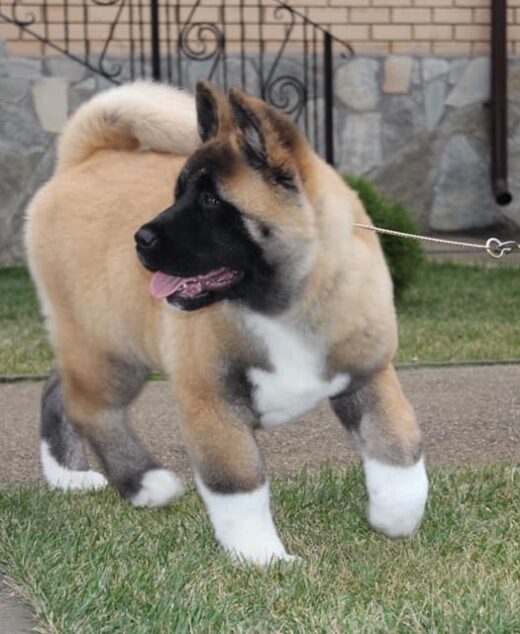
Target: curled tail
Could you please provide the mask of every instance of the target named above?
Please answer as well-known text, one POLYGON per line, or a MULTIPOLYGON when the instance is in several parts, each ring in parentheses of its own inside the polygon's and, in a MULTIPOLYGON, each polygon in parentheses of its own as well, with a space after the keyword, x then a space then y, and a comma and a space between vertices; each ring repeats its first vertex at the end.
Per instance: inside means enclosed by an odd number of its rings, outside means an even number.
POLYGON ((56 173, 82 163, 94 152, 101 149, 120 149, 129 150, 141 147, 152 150, 171 153, 182 156, 189 155, 196 149, 200 142, 197 131, 196 110, 193 97, 173 87, 144 81, 137 81, 100 93, 77 110, 65 126, 59 141, 56 173))

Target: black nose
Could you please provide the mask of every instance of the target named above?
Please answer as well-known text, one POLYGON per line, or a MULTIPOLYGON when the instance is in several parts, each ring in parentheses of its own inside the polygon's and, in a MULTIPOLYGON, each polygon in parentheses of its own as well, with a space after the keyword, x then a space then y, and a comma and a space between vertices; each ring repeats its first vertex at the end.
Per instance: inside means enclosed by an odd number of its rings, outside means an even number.
POLYGON ((138 249, 142 251, 149 251, 157 247, 159 243, 159 239, 157 233, 153 229, 148 226, 144 226, 137 231, 134 237, 137 245, 138 249))

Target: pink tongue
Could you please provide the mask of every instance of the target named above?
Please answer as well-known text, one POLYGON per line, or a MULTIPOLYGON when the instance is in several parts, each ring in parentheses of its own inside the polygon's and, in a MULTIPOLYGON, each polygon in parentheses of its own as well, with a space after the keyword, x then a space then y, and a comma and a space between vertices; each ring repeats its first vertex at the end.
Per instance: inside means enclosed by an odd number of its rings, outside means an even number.
POLYGON ((149 289, 152 296, 158 299, 164 298, 174 293, 185 280, 184 278, 173 276, 160 272, 155 272, 151 280, 149 289))
POLYGON ((182 277, 170 275, 160 272, 156 272, 152 277, 149 288, 151 295, 155 298, 162 299, 179 292, 188 297, 196 297, 205 290, 214 290, 224 287, 233 281, 236 273, 232 270, 224 267, 221 267, 202 275, 187 277, 182 277))

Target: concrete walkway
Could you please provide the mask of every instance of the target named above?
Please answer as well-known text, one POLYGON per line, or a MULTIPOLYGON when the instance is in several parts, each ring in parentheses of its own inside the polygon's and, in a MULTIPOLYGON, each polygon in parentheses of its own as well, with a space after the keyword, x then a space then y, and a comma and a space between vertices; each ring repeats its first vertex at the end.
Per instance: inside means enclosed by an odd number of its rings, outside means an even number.
MULTIPOLYGON (((415 408, 423 430, 428 461, 431 466, 517 462, 520 458, 520 365, 413 370, 400 371, 400 377, 405 391, 415 408)), ((353 442, 337 422, 328 405, 324 404, 295 423, 271 432, 258 432, 259 440, 271 477, 296 473, 304 467, 315 469, 328 462, 337 468, 358 460, 353 442)), ((38 432, 39 403, 41 384, 12 384, 0 386, 0 486, 19 483, 42 482, 38 458, 39 449, 38 432)), ((189 466, 178 428, 174 401, 167 382, 150 382, 133 406, 131 414, 132 421, 148 447, 163 463, 185 477, 189 477, 189 466)))
MULTIPOLYGON (((405 390, 415 408, 423 430, 428 464, 432 466, 454 466, 505 463, 519 464, 520 458, 520 365, 400 371, 400 377, 405 390)), ((328 405, 323 405, 299 421, 275 431, 258 434, 270 477, 298 473, 304 466, 313 471, 327 462, 337 468, 359 461, 354 444, 335 419, 328 405)), ((38 415, 41 384, 13 384, 0 386, 0 486, 42 482, 38 458, 38 415)), ((167 382, 151 382, 131 409, 132 421, 151 451, 166 465, 186 478, 190 478, 189 466, 178 429, 174 402, 167 382)), ((0 579, 0 634, 23 634, 31 630, 31 613, 0 579)))
POLYGON ((0 634, 28 634, 34 630, 34 621, 31 612, 28 608, 19 598, 6 579, 0 575, 0 634))

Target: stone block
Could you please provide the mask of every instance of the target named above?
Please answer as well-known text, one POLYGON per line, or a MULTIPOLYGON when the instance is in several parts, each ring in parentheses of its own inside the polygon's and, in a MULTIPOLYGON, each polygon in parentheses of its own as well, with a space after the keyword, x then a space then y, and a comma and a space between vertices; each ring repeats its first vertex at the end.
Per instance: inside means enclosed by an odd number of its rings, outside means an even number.
POLYGON ((380 99, 380 92, 378 82, 379 63, 376 59, 363 58, 359 58, 346 63, 338 68, 336 72, 334 85, 337 97, 346 105, 357 111, 366 111, 373 110, 378 106, 380 99))
POLYGON ((9 143, 18 147, 20 152, 23 152, 25 148, 40 148, 45 147, 49 144, 49 140, 47 136, 43 131, 39 123, 30 111, 12 104, 2 103, 0 100, 0 138, 9 143))
POLYGON ((6 45, 4 41, 0 39, 0 77, 4 77, 8 75, 8 54, 6 45))
POLYGON ((367 113, 363 114, 350 114, 347 118, 341 137, 340 160, 340 172, 356 175, 367 174, 382 163, 381 126, 381 115, 377 113, 367 113))
POLYGON ((436 130, 436 137, 445 141, 457 134, 463 134, 479 140, 489 145, 489 111, 481 106, 483 104, 475 104, 461 108, 450 108, 446 109, 442 120, 436 130))
POLYGON ((59 133, 63 127, 68 117, 68 81, 62 78, 47 78, 37 83, 32 86, 34 106, 40 123, 43 130, 50 133, 59 133))
POLYGON ((75 90, 87 92, 93 92, 97 89, 96 78, 91 76, 76 84, 74 87, 75 90))
POLYGON ((458 83, 468 63, 468 59, 464 58, 457 58, 450 61, 449 80, 450 84, 454 85, 458 83))
POLYGON ((433 197, 433 188, 437 175, 437 152, 435 140, 432 136, 423 132, 414 136, 405 147, 398 151, 392 152, 381 166, 370 175, 371 180, 381 192, 393 200, 401 201, 410 211, 418 222, 422 230, 429 229, 429 218, 433 197))
POLYGON ((413 58, 406 56, 390 56, 385 60, 384 67, 384 75, 383 92, 387 94, 397 94, 408 93, 410 86, 412 69, 413 65, 413 58))
POLYGON ((6 77, 0 77, 0 100, 5 103, 13 104, 17 104, 28 94, 30 87, 30 80, 24 78, 6 77))
POLYGON ((425 116, 426 126, 429 131, 433 131, 436 127, 442 116, 444 111, 444 107, 446 91, 446 85, 444 79, 436 79, 425 85, 424 92, 424 96, 425 116))
POLYGON ((8 61, 8 73, 10 77, 30 79, 40 79, 42 76, 42 63, 40 59, 11 57, 8 61))
POLYGON ((449 64, 445 59, 437 58, 426 58, 422 60, 422 77, 424 82, 428 82, 436 78, 444 75, 448 73, 449 68, 449 64))
POLYGON ((490 84, 489 77, 490 75, 489 58, 475 58, 470 61, 464 69, 460 78, 448 97, 446 101, 447 105, 459 108, 476 103, 484 102, 489 99, 490 84))
MULTIPOLYGON (((505 216, 510 223, 520 229, 520 128, 518 125, 518 112, 514 112, 514 119, 516 120, 515 133, 509 137, 508 150, 508 180, 509 190, 513 197, 511 204, 500 208, 500 212, 505 216)), ((510 108, 510 114, 513 115, 512 108, 510 108)))
POLYGON ((511 62, 509 62, 508 67, 508 74, 507 78, 508 88, 508 100, 515 102, 520 102, 520 64, 511 62))
POLYGON ((59 77, 64 78, 72 82, 79 82, 84 78, 87 71, 86 67, 74 60, 65 56, 57 56, 44 59, 44 69, 46 74, 53 77, 59 77))
POLYGON ((382 135, 383 139, 383 156, 385 161, 406 145, 417 135, 423 132, 425 127, 423 103, 421 90, 415 90, 407 95, 394 95, 386 97, 380 106, 383 117, 382 135))
POLYGON ((435 189, 435 196, 430 223, 433 230, 448 231, 458 231, 493 225, 498 218, 491 190, 488 156, 488 149, 483 143, 480 147, 467 136, 459 134, 450 138, 445 146, 440 159, 439 179, 435 189))

